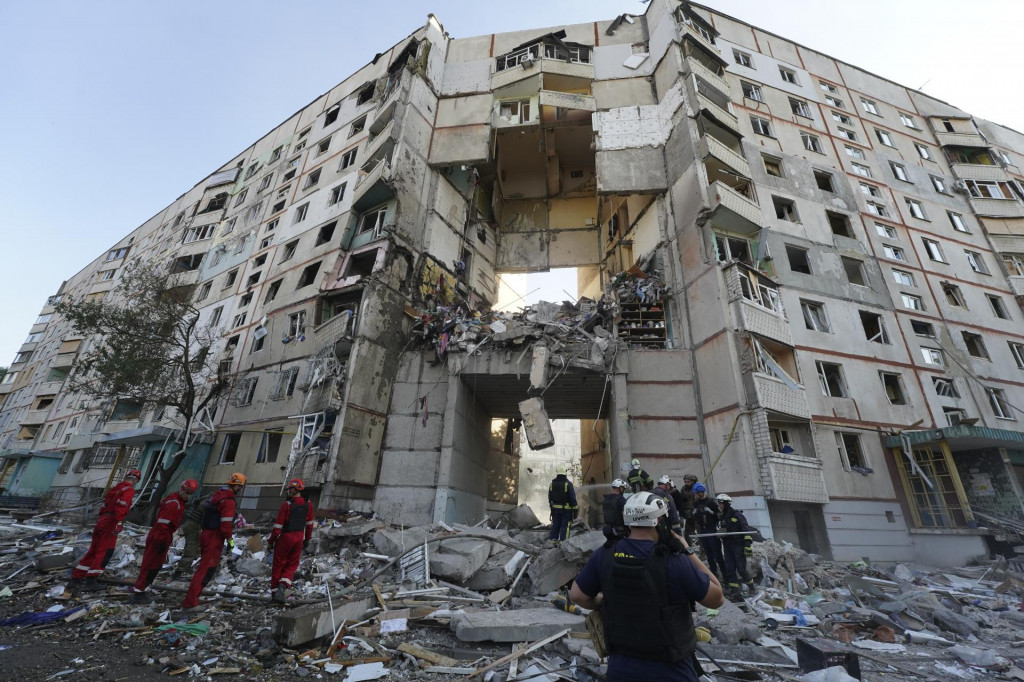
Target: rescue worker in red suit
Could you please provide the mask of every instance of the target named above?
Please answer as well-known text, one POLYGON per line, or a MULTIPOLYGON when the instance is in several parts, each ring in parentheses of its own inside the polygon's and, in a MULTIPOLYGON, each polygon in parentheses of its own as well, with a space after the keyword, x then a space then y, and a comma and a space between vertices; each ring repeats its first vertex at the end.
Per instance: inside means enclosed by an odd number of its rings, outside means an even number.
POLYGON ((122 529, 124 519, 128 513, 135 493, 134 486, 141 478, 141 472, 135 469, 128 471, 124 480, 111 488, 106 494, 92 536, 90 547, 72 571, 68 589, 73 594, 83 589, 95 589, 98 585, 97 580, 103 572, 115 548, 118 535, 122 529))
POLYGON ((145 604, 152 601, 146 594, 147 587, 152 584, 163 565, 175 532, 180 526, 184 517, 185 508, 190 496, 198 490, 198 482, 192 478, 182 483, 179 491, 169 495, 161 502, 155 523, 147 535, 143 557, 139 575, 133 589, 133 603, 145 604))
POLYGON ((297 478, 290 481, 286 490, 288 499, 281 505, 268 540, 268 547, 274 554, 270 586, 273 591, 273 600, 282 604, 286 601, 287 591, 292 585, 292 578, 299 565, 302 551, 306 548, 311 538, 314 525, 314 512, 312 504, 303 498, 304 482, 297 478))
POLYGON ((199 596, 202 590, 213 578, 217 571, 225 543, 232 541, 236 506, 235 497, 242 489, 247 481, 245 475, 237 472, 229 476, 226 486, 215 492, 201 505, 202 511, 200 542, 200 560, 183 603, 183 609, 194 612, 199 610, 199 596))

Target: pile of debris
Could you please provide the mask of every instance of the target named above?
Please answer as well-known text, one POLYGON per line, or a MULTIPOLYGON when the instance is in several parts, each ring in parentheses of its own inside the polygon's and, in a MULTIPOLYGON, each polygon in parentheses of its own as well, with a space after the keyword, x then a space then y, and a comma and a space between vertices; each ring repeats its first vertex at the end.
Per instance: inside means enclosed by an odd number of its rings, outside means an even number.
MULTIPOLYGON (((556 546, 546 540, 547 530, 524 505, 495 520, 487 518, 475 526, 439 524, 410 528, 392 527, 367 514, 322 514, 287 605, 273 604, 269 598, 269 556, 261 540, 269 528, 249 524, 238 530, 236 545, 204 595, 204 613, 176 613, 193 568, 177 544, 154 587, 159 601, 149 606, 132 605, 128 586, 137 575, 145 529, 127 527, 109 564, 103 591, 72 597, 65 592, 67 570, 88 545, 89 535, 61 525, 0 522, 0 657, 30 650, 37 638, 60 642, 58 660, 37 658, 25 669, 13 658, 2 658, 9 675, 30 678, 35 671, 71 679, 96 679, 98 670, 123 672, 129 660, 132 676, 239 674, 255 680, 332 676, 349 680, 393 679, 600 680, 606 666, 585 626, 585 612, 567 601, 565 590, 588 557, 606 541, 603 534, 576 520, 570 539, 556 546)), ((711 677, 753 679, 845 680, 848 676, 876 680, 969 678, 997 673, 1024 680, 1024 580, 1001 562, 940 571, 900 565, 887 569, 859 562, 849 565, 827 562, 787 544, 756 542, 751 563, 759 584, 740 601, 711 610, 697 605, 698 658, 711 677)))

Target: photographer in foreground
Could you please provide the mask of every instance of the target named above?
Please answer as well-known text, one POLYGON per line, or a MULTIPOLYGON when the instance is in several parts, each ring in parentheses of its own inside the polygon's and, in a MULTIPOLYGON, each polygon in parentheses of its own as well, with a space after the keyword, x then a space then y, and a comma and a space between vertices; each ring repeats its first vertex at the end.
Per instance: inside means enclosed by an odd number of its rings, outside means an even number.
POLYGON ((667 520, 668 506, 665 500, 651 493, 642 492, 629 498, 623 511, 625 523, 629 526, 630 536, 598 549, 591 557, 572 585, 570 597, 576 604, 589 609, 600 609, 609 661, 607 680, 620 682, 675 681, 698 682, 698 673, 694 655, 696 640, 692 616, 693 601, 714 609, 724 603, 721 584, 688 546, 683 538, 669 529, 667 520))

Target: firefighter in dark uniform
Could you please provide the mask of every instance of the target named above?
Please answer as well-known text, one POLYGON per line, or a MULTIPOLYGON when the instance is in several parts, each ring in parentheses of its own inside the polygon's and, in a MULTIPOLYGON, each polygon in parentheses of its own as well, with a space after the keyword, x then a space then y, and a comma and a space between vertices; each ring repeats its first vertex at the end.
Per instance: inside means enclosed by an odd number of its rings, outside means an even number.
POLYGON ((708 567, 725 582, 725 561, 722 549, 721 538, 711 535, 718 532, 718 523, 721 517, 720 509, 715 499, 708 496, 706 486, 697 482, 693 487, 695 497, 694 518, 698 534, 705 537, 699 537, 700 543, 704 551, 708 567))
POLYGON ((551 528, 548 539, 558 543, 568 538, 570 524, 578 515, 577 499, 574 487, 567 477, 567 468, 561 464, 556 471, 557 475, 552 481, 549 487, 548 498, 551 515, 551 528))
POLYGON ((683 479, 684 485, 681 490, 677 489, 672 492, 676 497, 676 503, 684 523, 684 536, 690 538, 694 534, 696 526, 694 518, 695 496, 693 489, 698 480, 696 476, 692 474, 686 474, 683 479))
POLYGON ((731 497, 723 493, 716 497, 722 509, 721 532, 726 533, 745 533, 741 535, 723 535, 722 540, 726 577, 726 594, 730 600, 742 600, 741 583, 747 585, 751 592, 754 590, 754 582, 747 569, 746 558, 753 555, 752 546, 753 536, 756 532, 749 525, 743 513, 733 508, 731 497))
POLYGON ((644 491, 651 491, 654 486, 653 478, 641 466, 639 459, 632 459, 631 464, 632 467, 628 474, 627 479, 633 493, 644 491))
POLYGON ((672 529, 677 532, 681 532, 681 521, 679 511, 670 492, 672 487, 672 481, 666 474, 660 477, 657 485, 651 492, 656 495, 665 499, 668 506, 668 520, 672 529))
POLYGON ((628 534, 624 521, 623 512, 626 502, 624 493, 627 483, 621 479, 614 479, 611 484, 613 492, 605 495, 602 504, 603 517, 604 525, 602 529, 605 537, 611 540, 624 537, 628 534))

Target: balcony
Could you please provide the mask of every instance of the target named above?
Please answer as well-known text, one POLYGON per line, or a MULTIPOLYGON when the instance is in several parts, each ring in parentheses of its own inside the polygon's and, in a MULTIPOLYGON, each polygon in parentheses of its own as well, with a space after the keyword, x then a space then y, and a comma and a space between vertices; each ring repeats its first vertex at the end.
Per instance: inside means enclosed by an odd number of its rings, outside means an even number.
POLYGON ((1014 199, 1001 199, 969 197, 969 201, 975 213, 984 217, 1002 217, 1017 218, 1024 217, 1024 207, 1021 203, 1014 199))
POLYGON ((503 70, 494 72, 491 77, 491 89, 496 90, 529 78, 536 76, 541 73, 566 76, 590 80, 594 79, 594 68, 592 64, 580 62, 569 62, 561 59, 538 57, 514 66, 510 66, 503 70))
POLYGON ((709 198, 711 205, 711 221, 725 230, 739 234, 750 234, 761 230, 763 222, 763 214, 759 205, 720 181, 712 182, 709 188, 709 198))
POLYGON ((936 132, 935 134, 940 146, 977 147, 987 147, 988 143, 980 134, 974 133, 936 132))
POLYGON ((543 106, 548 106, 594 112, 596 108, 594 97, 587 95, 555 91, 541 90, 539 93, 539 104, 543 106))
POLYGON ((730 89, 724 77, 720 76, 693 57, 689 57, 684 61, 691 74, 699 77, 720 93, 723 98, 730 98, 730 89))
POLYGON ((772 494, 770 498, 781 501, 815 503, 826 503, 830 501, 827 492, 821 463, 818 459, 773 453, 763 458, 771 481, 772 494))
POLYGON ((793 389, 788 386, 781 380, 776 377, 754 372, 753 379, 759 406, 770 411, 803 419, 810 419, 810 411, 806 396, 806 391, 803 386, 793 389))
POLYGON ((73 353, 60 353, 55 356, 51 365, 51 368, 70 368, 74 363, 77 353, 71 352, 73 353))
POLYGON ((198 268, 192 270, 174 273, 168 276, 168 287, 173 288, 195 285, 198 279, 200 270, 198 268))
POLYGON ((1005 170, 1001 166, 995 165, 969 164, 955 163, 950 166, 953 172, 958 178, 982 181, 1007 181, 1009 177, 1005 170))
POLYGON ((704 135, 699 141, 699 156, 706 161, 711 157, 730 169, 734 173, 746 178, 751 178, 749 164, 743 156, 729 148, 719 140, 710 135, 704 135))
POLYGON ((1009 278, 1010 285, 1015 296, 1024 296, 1024 276, 1011 275, 1009 278))
POLYGON ((61 380, 59 381, 49 381, 41 383, 35 395, 54 395, 60 392, 64 382, 65 381, 61 380))
POLYGON ((709 40, 690 24, 685 22, 679 22, 677 25, 679 29, 679 33, 680 39, 689 38, 706 50, 716 55, 720 55, 720 49, 713 43, 709 40))
POLYGON ((794 345, 789 323, 784 314, 760 305, 743 298, 740 302, 740 323, 743 329, 790 346, 794 345))
POLYGON ((353 195, 353 208, 360 211, 377 205, 387 200, 393 196, 393 191, 386 185, 392 179, 392 169, 388 159, 380 159, 372 169, 364 174, 360 170, 360 177, 356 185, 353 195))
POLYGON ((738 124, 738 118, 733 114, 727 111, 714 102, 708 97, 698 92, 696 94, 696 100, 699 112, 708 116, 716 122, 731 131, 739 137, 743 137, 738 124))
POLYGON ((392 118, 387 124, 367 145, 363 154, 363 158, 370 159, 387 143, 393 141, 392 137, 395 131, 395 123, 392 118))
POLYGON ((44 408, 42 409, 30 410, 26 412, 24 416, 19 423, 23 425, 38 425, 43 424, 46 420, 50 411, 50 408, 44 408))

